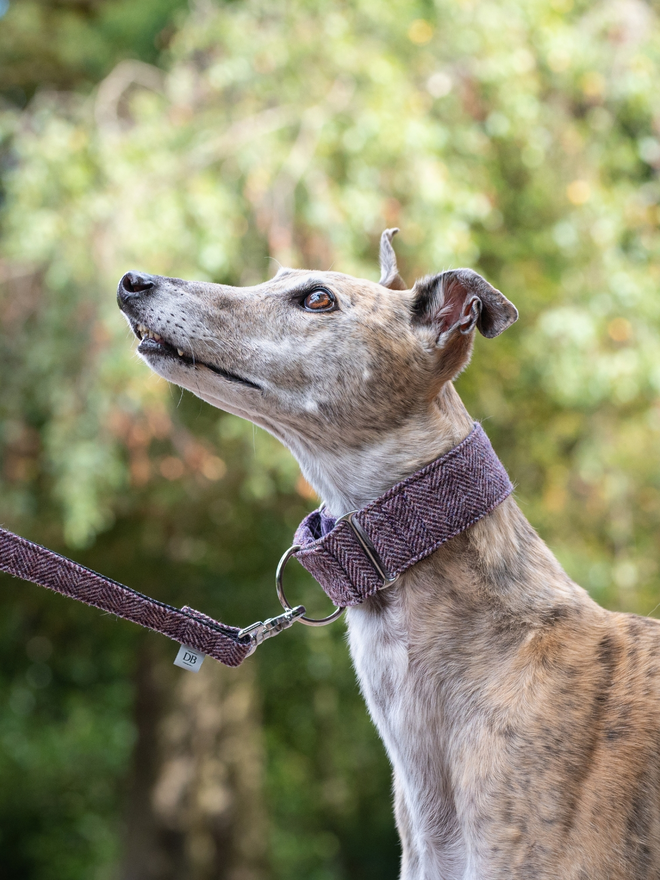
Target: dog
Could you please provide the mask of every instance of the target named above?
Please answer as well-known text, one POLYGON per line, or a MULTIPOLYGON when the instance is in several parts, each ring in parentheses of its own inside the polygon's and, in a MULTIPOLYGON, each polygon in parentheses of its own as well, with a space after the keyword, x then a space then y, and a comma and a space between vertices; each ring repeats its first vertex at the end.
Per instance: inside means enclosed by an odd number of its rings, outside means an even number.
MULTIPOLYGON (((367 705, 393 766, 396 822, 402 843, 401 880, 633 880, 660 878, 660 627, 655 620, 603 610, 564 571, 510 496, 486 516, 405 572, 394 585, 346 611, 350 650, 367 705)), ((390 229, 381 239, 381 278, 378 283, 338 273, 281 268, 267 283, 241 288, 127 272, 119 283, 118 303, 139 341, 138 353, 154 371, 219 408, 249 420, 275 435, 296 457, 304 475, 335 517, 357 509, 462 442, 474 426, 452 383, 469 362, 477 329, 486 337, 498 336, 518 318, 515 307, 475 271, 451 270, 419 279, 410 290, 399 275, 390 229)))

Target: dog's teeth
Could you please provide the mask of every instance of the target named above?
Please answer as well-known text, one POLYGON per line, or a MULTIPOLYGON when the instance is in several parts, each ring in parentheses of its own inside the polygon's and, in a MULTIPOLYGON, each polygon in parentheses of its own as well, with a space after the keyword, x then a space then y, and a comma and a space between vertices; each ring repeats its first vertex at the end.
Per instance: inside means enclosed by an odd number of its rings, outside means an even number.
POLYGON ((164 342, 163 338, 160 335, 153 331, 143 324, 137 324, 136 327, 137 331, 142 339, 152 339, 157 342, 162 343, 164 342))
POLYGON ((177 349, 177 352, 180 357, 182 357, 184 353, 183 350, 179 349, 177 349))

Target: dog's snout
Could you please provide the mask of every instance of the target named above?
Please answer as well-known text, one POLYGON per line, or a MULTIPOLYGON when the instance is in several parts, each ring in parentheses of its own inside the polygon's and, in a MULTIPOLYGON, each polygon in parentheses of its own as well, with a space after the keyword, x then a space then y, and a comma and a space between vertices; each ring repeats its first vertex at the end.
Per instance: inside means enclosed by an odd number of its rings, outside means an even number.
POLYGON ((120 300, 124 301, 128 300, 131 296, 148 291, 155 287, 155 278, 148 274, 133 272, 128 272, 122 278, 119 284, 118 293, 120 300))

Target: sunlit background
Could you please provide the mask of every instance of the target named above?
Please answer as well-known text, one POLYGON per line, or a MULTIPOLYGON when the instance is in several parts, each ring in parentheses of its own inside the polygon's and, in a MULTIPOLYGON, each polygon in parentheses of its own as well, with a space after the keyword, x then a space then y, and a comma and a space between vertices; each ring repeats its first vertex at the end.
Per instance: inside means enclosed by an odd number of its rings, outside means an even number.
MULTIPOLYGON (((158 380, 134 354, 135 343, 115 304, 116 281, 128 269, 236 284, 265 281, 280 264, 344 271, 376 281, 378 236, 387 225, 402 228, 396 243, 404 279, 463 265, 475 267, 519 307, 521 321, 499 340, 478 340, 472 365, 457 383, 469 410, 484 423, 515 483, 522 508, 574 578, 608 607, 653 614, 660 603, 660 296, 660 29, 653 5, 639 0, 351 0, 198 0, 0 0, 0 457, 0 523, 142 591, 242 626, 277 612, 272 573, 299 520, 317 502, 290 455, 263 433, 158 380)), ((198 677, 171 666, 177 646, 158 636, 3 575, 0 581, 0 863, 6 880, 378 880, 397 877, 398 847, 391 811, 389 767, 353 680, 341 623, 315 632, 294 627, 234 671, 208 661, 198 677)), ((291 589, 316 611, 328 607, 303 577, 291 589)))

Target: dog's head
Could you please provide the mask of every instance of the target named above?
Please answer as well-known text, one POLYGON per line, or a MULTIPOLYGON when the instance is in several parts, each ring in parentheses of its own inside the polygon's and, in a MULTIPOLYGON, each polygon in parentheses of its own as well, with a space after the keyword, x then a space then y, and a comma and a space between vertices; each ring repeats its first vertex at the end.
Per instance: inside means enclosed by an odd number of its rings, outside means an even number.
POLYGON ((399 276, 391 240, 394 230, 385 231, 381 244, 381 281, 377 283, 334 272, 281 269, 272 280, 253 287, 241 288, 129 272, 119 281, 118 303, 139 340, 138 352, 153 370, 218 407, 260 424, 287 443, 320 444, 326 449, 364 446, 385 435, 431 405, 443 384, 453 379, 469 360, 475 329, 487 336, 496 336, 517 319, 516 308, 477 273, 464 268, 421 279, 409 290, 399 276))

